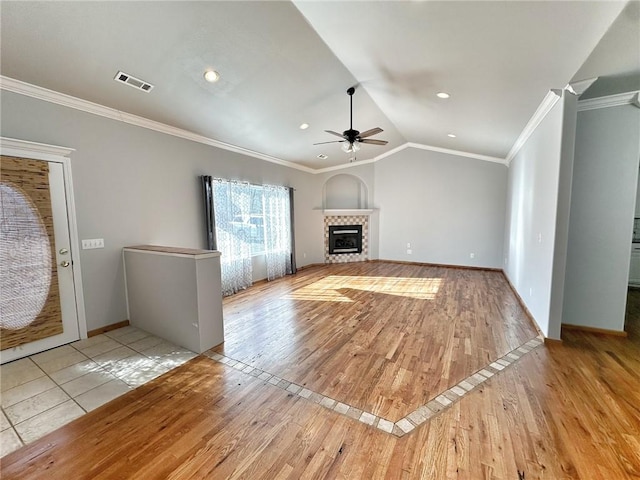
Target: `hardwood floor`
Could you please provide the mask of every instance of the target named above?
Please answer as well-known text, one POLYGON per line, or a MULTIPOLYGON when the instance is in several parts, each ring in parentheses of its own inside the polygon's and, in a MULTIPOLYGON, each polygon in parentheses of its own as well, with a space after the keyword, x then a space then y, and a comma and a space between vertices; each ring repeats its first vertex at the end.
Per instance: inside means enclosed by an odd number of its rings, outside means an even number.
POLYGON ((335 265, 304 270, 293 279, 247 291, 225 300, 225 343, 215 351, 376 415, 395 421, 505 354, 537 336, 537 332, 523 311, 501 272, 470 270, 376 262, 335 265))
MULTIPOLYGON (((563 344, 538 347, 482 383, 401 439, 336 412, 235 368, 201 356, 2 459, 0 475, 3 479, 60 478, 99 478, 172 479, 194 478, 299 479, 305 478, 378 479, 623 479, 640 478, 640 336, 634 327, 627 338, 566 331, 563 344)), ((334 303, 312 309, 303 300, 283 299, 305 312, 302 323, 288 319, 300 338, 291 346, 260 330, 245 341, 261 339, 265 344, 247 347, 263 368, 298 375, 298 379, 312 378, 295 361, 310 367, 312 358, 329 377, 328 365, 349 372, 347 368, 311 354, 299 356, 305 342, 319 349, 338 334, 333 326, 326 331, 311 320, 323 314, 329 319, 341 314, 342 327, 359 314, 351 301, 341 310, 334 303), (274 352, 266 347, 280 345, 274 352)), ((449 344, 464 352, 464 334, 478 334, 471 328, 473 304, 517 315, 518 306, 510 304, 511 292, 501 290, 499 281, 470 276, 472 272, 449 269, 429 273, 421 278, 445 278, 433 300, 422 300, 422 306, 430 311, 441 292, 447 292, 446 313, 432 312, 445 322, 455 324, 449 344), (446 281, 454 281, 456 274, 479 281, 479 291, 447 289, 446 281), (491 284, 492 293, 480 293, 491 284), (459 313, 467 322, 455 321, 459 313)), ((266 300, 292 296, 291 281, 301 288, 314 284, 312 271, 288 280, 261 286, 226 303, 226 313, 241 325, 257 320, 257 327, 268 329, 267 317, 288 312, 277 300, 268 309, 266 300), (250 319, 247 305, 254 302, 264 306, 250 319)), ((400 304, 412 300, 388 293, 394 289, 384 281, 385 294, 351 287, 338 289, 338 293, 352 300, 362 295, 375 298, 388 323, 405 322, 416 312, 400 304)), ((479 337, 479 342, 496 343, 495 349, 510 348, 527 326, 506 327, 510 333, 495 333, 500 321, 478 313, 491 331, 479 337)), ((340 390, 325 378, 312 385, 366 402, 373 397, 355 388, 340 390)), ((408 340, 375 352, 385 358, 390 350, 421 358, 417 352, 430 352, 408 340)), ((367 270, 366 275, 382 277, 405 272, 404 267, 382 265, 375 275, 367 270)), ((377 324, 375 312, 362 309, 375 318, 359 317, 367 332, 385 330, 377 324)), ((226 343, 222 353, 243 352, 240 345, 226 343)), ((356 336, 363 345, 379 346, 368 335, 356 336)), ((413 388, 400 390, 404 398, 416 398, 413 388)), ((452 378, 460 366, 443 368, 452 378)), ((352 266, 339 275, 354 275, 358 271, 352 266)), ((408 325, 433 325, 413 320, 408 325)), ((457 361, 457 355, 449 354, 449 362, 457 361)), ((356 386, 358 379, 345 379, 356 386)))

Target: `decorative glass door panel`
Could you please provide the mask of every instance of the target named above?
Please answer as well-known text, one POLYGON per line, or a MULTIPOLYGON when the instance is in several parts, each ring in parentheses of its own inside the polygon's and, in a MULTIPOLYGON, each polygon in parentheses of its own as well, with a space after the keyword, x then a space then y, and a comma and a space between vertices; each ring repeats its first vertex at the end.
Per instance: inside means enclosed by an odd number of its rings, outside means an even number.
POLYGON ((79 337, 74 298, 72 257, 70 251, 63 168, 62 163, 2 156, 0 166, 0 347, 3 362, 72 341, 79 337))

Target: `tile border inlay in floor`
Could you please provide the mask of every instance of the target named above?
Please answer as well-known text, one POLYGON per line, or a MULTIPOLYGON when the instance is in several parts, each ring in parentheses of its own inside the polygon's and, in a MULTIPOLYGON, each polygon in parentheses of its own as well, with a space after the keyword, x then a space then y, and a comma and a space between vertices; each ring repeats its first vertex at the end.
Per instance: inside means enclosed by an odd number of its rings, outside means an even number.
POLYGON ((472 374, 452 387, 440 393, 424 405, 422 405, 399 420, 394 422, 303 387, 273 374, 210 350, 202 353, 213 360, 259 379, 266 383, 313 402, 337 413, 351 418, 390 434, 401 437, 409 433, 430 419, 451 406, 494 375, 513 365, 525 355, 544 343, 543 337, 539 335, 516 348, 472 374))

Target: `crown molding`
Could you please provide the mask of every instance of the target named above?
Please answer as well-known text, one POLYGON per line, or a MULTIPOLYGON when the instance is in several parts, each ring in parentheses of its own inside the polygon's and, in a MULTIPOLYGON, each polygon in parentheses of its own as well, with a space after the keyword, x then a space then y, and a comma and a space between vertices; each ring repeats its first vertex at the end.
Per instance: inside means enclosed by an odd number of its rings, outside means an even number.
POLYGON ((374 163, 387 157, 409 148, 432 151, 440 153, 491 162, 507 165, 506 160, 502 158, 489 156, 468 152, 449 149, 411 142, 406 143, 379 155, 371 159, 328 167, 314 171, 314 173, 323 173, 350 168, 361 165, 374 163))
POLYGON ((185 139, 230 151, 310 173, 317 173, 314 169, 247 149, 222 142, 178 128, 105 106, 58 92, 0 75, 0 89, 23 95, 96 115, 185 139))
POLYGON ((542 121, 555 105, 562 95, 562 90, 552 89, 546 95, 515 142, 506 158, 506 165, 509 166, 511 162, 542 121))
POLYGON ((637 101, 640 91, 633 91, 618 94, 578 101, 578 112, 604 108, 614 107, 623 105, 632 104, 637 101))
POLYGON ((489 156, 468 152, 449 149, 427 145, 408 142, 410 143, 405 144, 409 147, 418 149, 427 150, 458 156, 476 159, 490 162, 499 163, 505 165, 507 161, 503 158, 489 156))
POLYGON ((569 89, 567 88, 570 87, 572 93, 576 95, 580 95, 584 93, 599 77, 594 77, 592 78, 586 79, 569 83, 565 89, 569 89))
POLYGON ((4 155, 43 159, 69 157, 75 149, 67 147, 58 146, 34 142, 4 137, 0 137, 0 152, 4 155))
POLYGON ((373 163, 399 152, 407 148, 414 148, 508 165, 507 159, 432 146, 423 144, 408 142, 373 158, 319 169, 315 169, 241 147, 226 143, 185 130, 85 100, 8 77, 0 75, 0 89, 52 103, 110 119, 152 130, 158 132, 241 154, 302 171, 313 174, 319 174, 373 163))

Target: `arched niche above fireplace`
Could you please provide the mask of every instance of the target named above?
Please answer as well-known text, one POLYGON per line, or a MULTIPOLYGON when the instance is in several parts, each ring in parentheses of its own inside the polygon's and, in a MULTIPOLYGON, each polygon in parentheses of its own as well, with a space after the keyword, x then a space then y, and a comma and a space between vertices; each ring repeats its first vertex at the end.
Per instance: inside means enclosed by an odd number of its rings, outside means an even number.
POLYGON ((328 178, 323 187, 323 209, 328 210, 353 210, 368 209, 368 190, 366 185, 359 177, 349 174, 338 174, 328 178))

